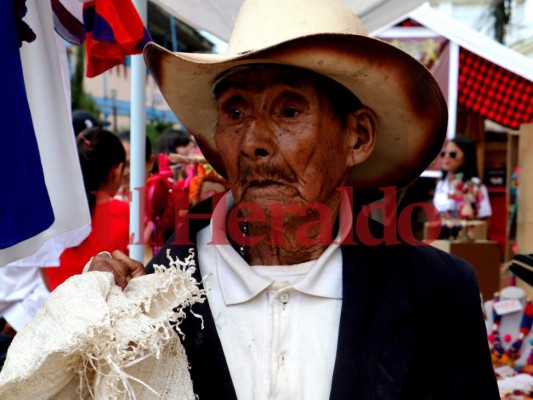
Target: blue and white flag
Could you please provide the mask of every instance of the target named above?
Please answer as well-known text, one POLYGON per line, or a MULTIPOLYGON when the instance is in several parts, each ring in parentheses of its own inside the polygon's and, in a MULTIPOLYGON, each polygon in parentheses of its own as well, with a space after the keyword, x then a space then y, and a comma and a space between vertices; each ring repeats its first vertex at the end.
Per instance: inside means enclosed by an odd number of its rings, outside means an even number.
POLYGON ((54 31, 51 5, 49 1, 27 0, 28 13, 24 20, 36 34, 36 40, 30 43, 24 43, 20 49, 16 29, 13 1, 0 1, 0 58, 0 82, 2 89, 0 96, 0 195, 0 267, 15 261, 17 265, 38 266, 56 265, 63 248, 78 245, 90 232, 90 214, 87 206, 71 122, 69 80, 64 44, 54 31))

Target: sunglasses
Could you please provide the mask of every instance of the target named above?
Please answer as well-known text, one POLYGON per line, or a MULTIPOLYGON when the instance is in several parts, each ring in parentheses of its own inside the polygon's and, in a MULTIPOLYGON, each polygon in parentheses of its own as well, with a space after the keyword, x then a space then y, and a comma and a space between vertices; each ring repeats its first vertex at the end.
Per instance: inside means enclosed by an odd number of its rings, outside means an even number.
POLYGON ((446 155, 447 154, 451 157, 449 158, 455 159, 457 156, 457 152, 455 151, 451 151, 447 152, 445 151, 441 151, 440 155, 444 158, 446 155))

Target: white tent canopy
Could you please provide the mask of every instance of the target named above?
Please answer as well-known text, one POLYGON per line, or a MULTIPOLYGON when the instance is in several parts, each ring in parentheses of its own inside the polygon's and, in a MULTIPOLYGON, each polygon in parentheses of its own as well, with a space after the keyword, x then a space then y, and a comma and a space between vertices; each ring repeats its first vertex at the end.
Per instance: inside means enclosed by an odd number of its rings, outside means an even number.
POLYGON ((533 59, 527 57, 499 43, 463 24, 429 7, 430 6, 426 4, 408 13, 408 16, 426 27, 436 32, 462 47, 484 58, 489 61, 530 81, 533 81, 533 59))
MULTIPOLYGON (((392 39, 422 37, 426 38, 440 36, 448 40, 449 44, 448 59, 444 64, 449 71, 445 77, 446 69, 442 69, 436 76, 447 97, 449 111, 448 132, 448 137, 455 136, 458 93, 459 59, 460 47, 518 76, 533 82, 533 60, 505 46, 444 14, 437 11, 426 3, 409 12, 406 16, 423 26, 414 28, 392 27, 381 30, 376 36, 383 39, 392 39)), ((440 177, 440 171, 425 171, 422 176, 440 177)))
MULTIPOLYGON (((159 6, 177 18, 197 29, 206 31, 225 41, 228 41, 239 9, 243 0, 161 0, 149 0, 159 6)), ((408 13, 424 2, 424 0, 341 0, 347 5, 362 19, 370 34, 393 24, 400 20, 408 13)))

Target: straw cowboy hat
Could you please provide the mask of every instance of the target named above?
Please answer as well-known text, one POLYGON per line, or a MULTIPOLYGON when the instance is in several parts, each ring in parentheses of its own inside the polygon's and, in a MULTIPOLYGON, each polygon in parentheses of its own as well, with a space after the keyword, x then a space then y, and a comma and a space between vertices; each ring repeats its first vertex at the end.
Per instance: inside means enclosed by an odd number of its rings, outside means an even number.
POLYGON ((346 87, 378 115, 377 143, 373 154, 363 163, 352 168, 347 182, 357 190, 369 190, 392 185, 402 186, 416 178, 438 154, 444 141, 447 122, 447 105, 438 84, 430 72, 417 60, 392 45, 368 36, 362 23, 349 8, 336 0, 246 0, 240 10, 225 54, 200 54, 171 52, 151 42, 144 49, 145 60, 170 108, 196 139, 205 157, 222 176, 227 175, 214 143, 214 132, 217 121, 217 107, 212 93, 214 81, 221 73, 239 65, 261 63, 272 63, 303 68, 329 77, 346 87))

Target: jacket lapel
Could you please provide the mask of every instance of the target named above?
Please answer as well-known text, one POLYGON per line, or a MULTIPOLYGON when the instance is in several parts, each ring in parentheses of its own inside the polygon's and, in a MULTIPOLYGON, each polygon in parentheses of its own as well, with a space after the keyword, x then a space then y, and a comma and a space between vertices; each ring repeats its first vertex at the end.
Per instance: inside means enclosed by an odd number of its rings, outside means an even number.
MULTIPOLYGON (((180 324, 180 329, 184 335, 182 340, 189 362, 194 391, 200 400, 215 399, 236 399, 236 394, 222 347, 207 299, 203 303, 195 304, 191 311, 198 316, 190 315, 180 324)), ((201 281, 198 268, 194 275, 197 281, 201 281)))
POLYGON ((405 316, 411 310, 411 305, 396 273, 396 269, 391 265, 391 260, 395 260, 388 247, 384 246, 365 247, 359 246, 343 246, 343 300, 336 358, 330 400, 353 399, 355 395, 359 399, 377 399, 384 400, 397 398, 407 373, 410 361, 409 351, 405 347, 402 340, 397 339, 392 329, 398 320, 405 316))
MULTIPOLYGON (((236 400, 236 394, 222 347, 208 302, 206 297, 203 303, 194 304, 191 308, 191 313, 187 313, 187 317, 179 325, 179 334, 187 356, 190 368, 189 370, 193 384, 194 391, 200 400, 219 399, 236 400)), ((195 243, 197 232, 209 224, 212 211, 216 203, 220 199, 220 195, 217 199, 211 198, 190 209, 187 223, 179 227, 176 236, 172 236, 168 243, 175 242, 175 237, 188 238, 191 243, 195 243)), ((166 264, 166 252, 169 248, 172 257, 178 257, 182 260, 190 255, 190 250, 194 251, 195 262, 198 267, 198 252, 195 244, 189 246, 176 243, 164 247, 145 268, 148 273, 153 272, 153 264, 166 264)), ((203 286, 200 271, 197 267, 193 274, 201 289, 203 286)))

